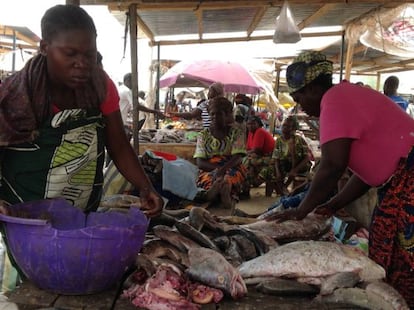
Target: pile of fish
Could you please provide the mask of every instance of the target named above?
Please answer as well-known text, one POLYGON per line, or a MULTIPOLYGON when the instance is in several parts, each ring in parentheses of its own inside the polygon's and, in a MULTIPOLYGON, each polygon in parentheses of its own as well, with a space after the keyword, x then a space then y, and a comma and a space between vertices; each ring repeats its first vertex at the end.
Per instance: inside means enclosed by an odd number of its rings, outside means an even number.
POLYGON ((258 284, 256 288, 266 293, 285 294, 289 287, 296 294, 319 294, 316 299, 321 302, 340 302, 368 309, 409 309, 403 297, 394 289, 383 281, 385 274, 384 269, 366 256, 360 249, 334 242, 318 241, 297 241, 282 245, 261 256, 241 264, 238 269, 241 275, 248 284, 258 284))
POLYGON ((408 309, 404 299, 391 287, 384 282, 385 274, 383 269, 356 248, 334 242, 331 226, 331 220, 311 213, 301 221, 271 222, 248 218, 215 216, 202 207, 194 207, 190 210, 182 210, 175 213, 166 211, 158 218, 153 218, 142 249, 137 260, 137 271, 130 276, 124 287, 123 297, 129 298, 136 306, 148 309, 199 309, 201 304, 218 303, 226 296, 238 300, 247 295, 247 286, 253 286, 257 290, 268 294, 285 295, 307 295, 315 297, 315 302, 350 304, 369 309, 408 309))

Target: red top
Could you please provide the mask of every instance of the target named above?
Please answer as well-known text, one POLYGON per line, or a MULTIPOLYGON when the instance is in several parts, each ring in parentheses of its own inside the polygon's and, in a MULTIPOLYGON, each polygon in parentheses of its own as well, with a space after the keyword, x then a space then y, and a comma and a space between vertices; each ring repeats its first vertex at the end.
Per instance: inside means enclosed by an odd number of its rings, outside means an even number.
MULTIPOLYGON (((116 111, 119 110, 119 95, 116 87, 112 80, 106 75, 106 80, 107 84, 106 86, 107 90, 107 94, 105 99, 100 106, 101 111, 104 116, 116 111)), ((53 112, 53 113, 57 113, 60 111, 58 107, 54 105, 52 106, 53 112)))
POLYGON ((250 131, 249 130, 247 140, 246 147, 248 151, 256 148, 262 150, 263 155, 268 155, 272 154, 274 148, 275 142, 274 138, 273 137, 267 130, 262 127, 259 127, 254 133, 250 131))

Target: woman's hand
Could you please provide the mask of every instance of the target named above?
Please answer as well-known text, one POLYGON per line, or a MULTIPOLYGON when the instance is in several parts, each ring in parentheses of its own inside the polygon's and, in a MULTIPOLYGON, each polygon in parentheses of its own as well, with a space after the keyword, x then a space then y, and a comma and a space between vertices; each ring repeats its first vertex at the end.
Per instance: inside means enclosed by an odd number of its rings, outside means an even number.
POLYGON ((154 217, 160 215, 163 209, 164 202, 161 196, 154 190, 145 190, 140 192, 141 204, 141 208, 146 216, 150 217, 154 217))
POLYGON ((315 209, 315 214, 318 214, 327 217, 331 217, 334 215, 335 211, 330 205, 328 201, 327 203, 323 204, 322 204, 315 209))
POLYGON ((7 202, 3 200, 0 200, 0 214, 7 215, 9 215, 9 211, 7 207, 11 205, 7 202))
MULTIPOLYGON (((163 112, 156 110, 155 109, 155 114, 161 119, 165 119, 166 117, 166 116, 163 112)), ((170 114, 172 114, 171 112, 170 114)))
POLYGON ((300 208, 292 208, 294 209, 290 209, 272 214, 264 218, 266 221, 270 221, 283 222, 289 220, 301 220, 308 215, 307 214, 307 213, 302 211, 300 208))

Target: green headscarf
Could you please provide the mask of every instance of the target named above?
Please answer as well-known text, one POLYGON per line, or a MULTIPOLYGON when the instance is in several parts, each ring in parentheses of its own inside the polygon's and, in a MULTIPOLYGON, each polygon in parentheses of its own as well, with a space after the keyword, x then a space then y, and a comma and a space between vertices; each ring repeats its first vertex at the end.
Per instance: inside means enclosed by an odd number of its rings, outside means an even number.
POLYGON ((288 66, 286 76, 287 81, 290 93, 296 92, 314 80, 319 76, 323 74, 333 74, 333 66, 332 62, 327 60, 325 55, 320 52, 316 51, 306 51, 299 54, 294 60, 291 65, 288 66))

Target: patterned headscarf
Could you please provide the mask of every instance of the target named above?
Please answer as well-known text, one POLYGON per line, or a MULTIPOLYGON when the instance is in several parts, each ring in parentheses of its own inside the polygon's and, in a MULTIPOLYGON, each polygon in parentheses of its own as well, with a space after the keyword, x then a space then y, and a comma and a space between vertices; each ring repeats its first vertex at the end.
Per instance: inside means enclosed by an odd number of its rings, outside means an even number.
POLYGON ((293 93, 299 90, 314 80, 319 76, 323 74, 333 74, 333 66, 332 62, 327 60, 325 55, 320 52, 314 51, 306 51, 299 54, 294 60, 291 65, 288 66, 286 73, 286 77, 290 93, 293 93))

